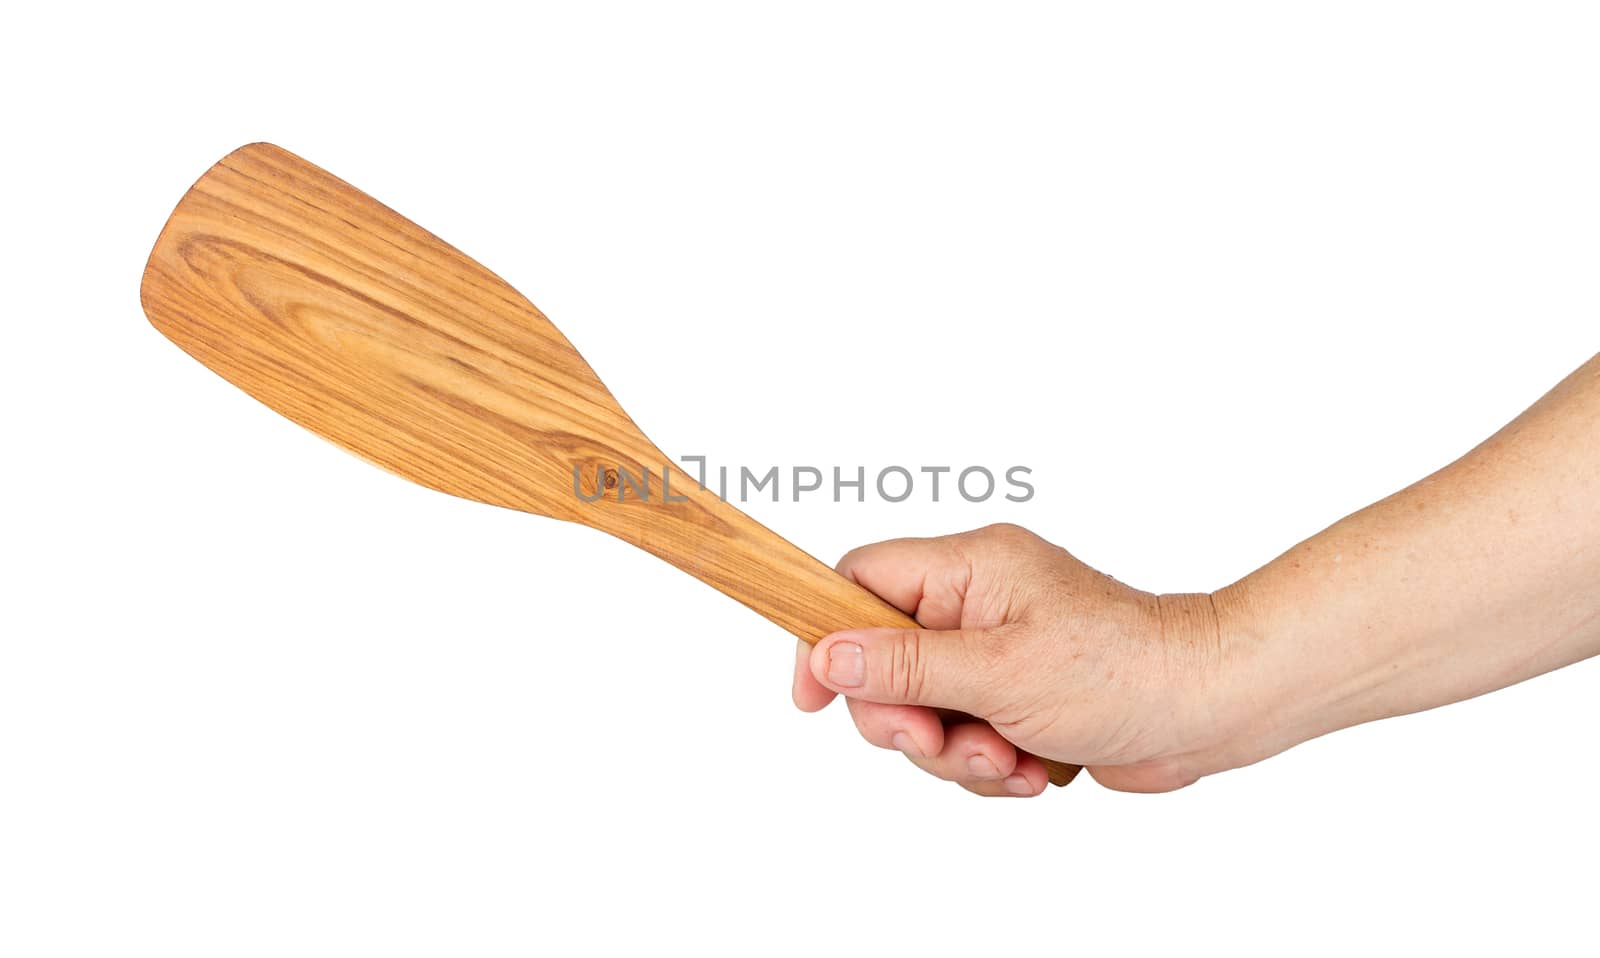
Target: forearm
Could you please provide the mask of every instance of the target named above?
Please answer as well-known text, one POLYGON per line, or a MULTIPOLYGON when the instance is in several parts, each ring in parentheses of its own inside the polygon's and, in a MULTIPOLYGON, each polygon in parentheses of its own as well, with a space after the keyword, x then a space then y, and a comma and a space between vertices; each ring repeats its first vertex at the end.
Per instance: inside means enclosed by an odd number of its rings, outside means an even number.
POLYGON ((1239 733, 1265 755, 1336 728, 1442 705, 1521 681, 1600 652, 1600 360, 1596 356, 1495 436, 1449 467, 1323 531, 1214 597, 1221 629, 1240 676, 1239 733))

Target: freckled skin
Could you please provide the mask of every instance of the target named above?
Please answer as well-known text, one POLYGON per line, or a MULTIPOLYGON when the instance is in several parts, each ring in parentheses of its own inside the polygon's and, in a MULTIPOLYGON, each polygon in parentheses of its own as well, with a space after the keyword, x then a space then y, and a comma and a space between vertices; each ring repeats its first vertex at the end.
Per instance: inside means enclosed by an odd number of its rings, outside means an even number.
POLYGON ((861 630, 830 635, 797 656, 794 687, 796 704, 809 712, 843 693, 861 734, 875 745, 903 750, 920 768, 983 795, 1033 796, 1045 788, 1037 756, 1083 765, 1104 785, 1130 791, 1161 791, 1267 757, 1308 739, 1347 726, 1459 701, 1600 653, 1600 359, 1597 355, 1493 437, 1441 471, 1336 523, 1235 584, 1208 595, 1156 596, 1124 586, 1024 530, 1002 526, 939 539, 897 540, 858 549, 843 559, 839 570, 918 619, 924 630, 861 630), (844 686, 828 675, 833 648, 859 650, 860 680, 844 686))

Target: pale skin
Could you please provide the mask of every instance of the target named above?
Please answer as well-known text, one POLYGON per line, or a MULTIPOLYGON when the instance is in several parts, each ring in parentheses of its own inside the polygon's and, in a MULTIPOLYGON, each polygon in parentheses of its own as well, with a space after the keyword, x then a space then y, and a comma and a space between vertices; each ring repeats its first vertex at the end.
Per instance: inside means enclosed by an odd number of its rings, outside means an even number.
POLYGON ((922 629, 837 632, 798 653, 792 694, 799 709, 817 711, 842 694, 862 736, 874 745, 903 752, 917 767, 981 795, 1029 797, 1045 791, 1047 774, 1037 755, 1084 766, 1103 786, 1147 793, 1184 787, 1207 775, 1259 761, 1311 738, 1357 724, 1440 706, 1510 685, 1600 653, 1600 356, 1594 357, 1498 433, 1448 467, 1332 525, 1238 582, 1211 594, 1156 595, 1126 586, 1022 528, 1001 525, 943 538, 893 540, 853 550, 838 570, 916 618, 922 629))

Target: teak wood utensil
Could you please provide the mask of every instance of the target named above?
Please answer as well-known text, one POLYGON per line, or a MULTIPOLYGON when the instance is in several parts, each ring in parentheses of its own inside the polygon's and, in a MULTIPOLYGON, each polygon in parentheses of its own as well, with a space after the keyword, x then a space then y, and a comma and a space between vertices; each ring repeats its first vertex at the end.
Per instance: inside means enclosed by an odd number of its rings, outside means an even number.
MULTIPOLYGON (((640 431, 569 342, 535 306, 483 266, 343 181, 278 147, 258 142, 234 151, 206 172, 181 199, 155 244, 141 283, 141 304, 153 325, 186 352, 236 386, 303 427, 415 483, 468 499, 580 523, 603 531, 665 559, 811 644, 832 631, 855 627, 917 627, 907 616, 770 531, 675 467, 640 431), (670 485, 671 498, 629 482, 647 473, 670 485)), ((1048 761, 1051 782, 1066 784, 1079 769, 1048 761)))

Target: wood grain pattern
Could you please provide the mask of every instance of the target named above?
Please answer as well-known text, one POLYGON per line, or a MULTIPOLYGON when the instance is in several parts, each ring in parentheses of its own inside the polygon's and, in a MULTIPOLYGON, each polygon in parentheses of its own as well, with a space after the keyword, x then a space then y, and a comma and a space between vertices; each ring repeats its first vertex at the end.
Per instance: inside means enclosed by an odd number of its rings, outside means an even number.
MULTIPOLYGON (((493 273, 423 229, 323 170, 270 144, 252 144, 229 154, 185 194, 155 244, 140 287, 143 309, 159 331, 222 377, 298 424, 411 481, 464 498, 588 525, 648 551, 734 598, 808 643, 847 627, 916 627, 911 619, 762 526, 678 469, 638 429, 576 350, 539 310, 493 273), (647 472, 653 481, 647 497, 625 479, 647 472), (657 485, 665 468, 674 500, 666 501, 657 485), (602 493, 590 502, 574 492, 575 468, 586 494, 602 493)), ((1055 764, 1051 780, 1064 785, 1077 768, 1055 764)))

